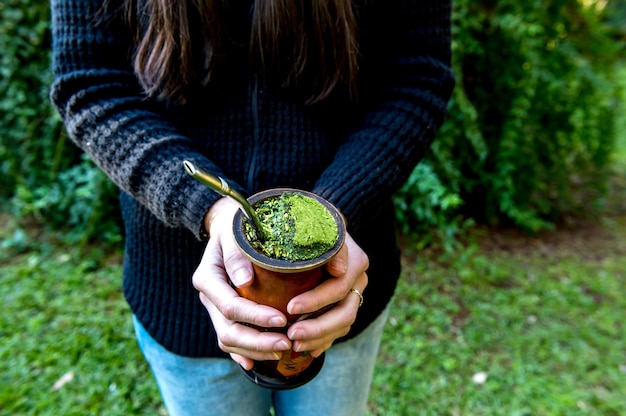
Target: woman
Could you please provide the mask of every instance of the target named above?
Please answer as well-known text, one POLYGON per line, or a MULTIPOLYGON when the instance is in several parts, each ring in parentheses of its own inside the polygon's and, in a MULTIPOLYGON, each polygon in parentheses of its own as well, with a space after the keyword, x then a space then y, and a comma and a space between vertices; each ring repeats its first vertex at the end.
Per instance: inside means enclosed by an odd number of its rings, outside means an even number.
POLYGON ((173 415, 230 414, 267 414, 272 405, 277 414, 364 414, 385 315, 400 272, 391 197, 421 159, 443 121, 453 84, 450 66, 450 1, 434 0, 284 0, 276 1, 110 0, 103 5, 99 0, 52 0, 54 79, 51 96, 72 138, 118 186, 125 229, 124 292, 131 309, 140 346, 153 371, 168 411, 173 415), (231 287, 249 285, 253 277, 251 266, 234 247, 230 225, 238 206, 188 177, 183 171, 183 159, 226 179, 239 191, 248 195, 267 188, 286 186, 317 192, 339 208, 347 220, 349 234, 344 248, 326 268, 332 277, 315 289, 290 300, 289 313, 310 313, 330 304, 337 304, 321 316, 293 324, 286 334, 256 331, 242 322, 264 327, 285 326, 285 315, 274 309, 244 300, 231 287), (258 387, 241 376, 239 366, 249 370, 253 360, 275 360, 291 347, 298 351, 326 352, 326 362, 320 374, 307 385, 293 390, 274 391, 258 387), (362 292, 366 302, 359 308, 362 292))

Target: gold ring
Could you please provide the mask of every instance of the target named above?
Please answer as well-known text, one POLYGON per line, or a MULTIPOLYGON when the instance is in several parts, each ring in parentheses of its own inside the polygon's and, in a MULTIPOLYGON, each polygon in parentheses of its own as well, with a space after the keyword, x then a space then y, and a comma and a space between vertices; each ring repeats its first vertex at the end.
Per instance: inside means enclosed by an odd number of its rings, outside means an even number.
POLYGON ((359 296, 360 301, 359 302, 359 307, 363 305, 364 300, 363 296, 358 289, 354 288, 353 287, 350 291, 350 292, 355 294, 359 296))

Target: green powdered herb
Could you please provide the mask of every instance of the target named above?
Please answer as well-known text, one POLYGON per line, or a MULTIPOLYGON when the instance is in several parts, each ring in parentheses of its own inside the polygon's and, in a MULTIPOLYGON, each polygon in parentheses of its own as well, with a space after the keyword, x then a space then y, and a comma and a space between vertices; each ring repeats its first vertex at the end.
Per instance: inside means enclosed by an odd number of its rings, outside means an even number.
POLYGON ((269 257, 282 260, 295 261, 309 260, 318 257, 333 247, 338 240, 338 230, 336 222, 327 208, 316 200, 295 192, 287 192, 277 197, 272 197, 256 203, 253 207, 257 213, 268 237, 265 241, 259 241, 255 231, 248 223, 244 223, 244 232, 248 240, 255 249, 269 257))

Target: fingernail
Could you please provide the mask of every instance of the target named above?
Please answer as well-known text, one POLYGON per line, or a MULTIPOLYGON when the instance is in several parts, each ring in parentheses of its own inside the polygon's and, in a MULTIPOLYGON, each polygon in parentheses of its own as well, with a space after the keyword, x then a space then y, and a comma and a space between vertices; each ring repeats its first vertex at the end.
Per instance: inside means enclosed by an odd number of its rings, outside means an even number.
POLYGON ((342 259, 338 258, 334 258, 330 263, 330 267, 338 272, 342 274, 345 274, 347 270, 347 263, 342 259))
POLYGON ((283 340, 282 340, 275 343, 274 348, 276 351, 285 351, 290 349, 291 347, 287 341, 283 340))
POLYGON ((283 317, 277 316, 276 317, 272 317, 269 321, 269 325, 272 327, 282 327, 286 325, 286 321, 283 317))
POLYGON ((288 304, 288 310, 289 314, 296 315, 298 315, 302 313, 303 311, 303 309, 300 304, 295 303, 293 304, 288 304))
POLYGON ((252 276, 251 275, 247 270, 243 269, 238 269, 240 270, 235 271, 231 279, 234 285, 237 287, 243 286, 246 283, 251 280, 252 276))
POLYGON ((296 329, 296 330, 291 331, 289 335, 288 335, 291 340, 296 340, 294 339, 300 338, 304 335, 304 331, 300 329, 296 329))
POLYGON ((272 359, 275 360, 280 360, 282 356, 282 353, 280 352, 274 352, 272 355, 272 359))
POLYGON ((243 368, 246 370, 251 370, 253 366, 253 363, 252 363, 248 360, 242 357, 237 357, 236 355, 232 355, 231 353, 231 356, 235 362, 237 362, 243 368))

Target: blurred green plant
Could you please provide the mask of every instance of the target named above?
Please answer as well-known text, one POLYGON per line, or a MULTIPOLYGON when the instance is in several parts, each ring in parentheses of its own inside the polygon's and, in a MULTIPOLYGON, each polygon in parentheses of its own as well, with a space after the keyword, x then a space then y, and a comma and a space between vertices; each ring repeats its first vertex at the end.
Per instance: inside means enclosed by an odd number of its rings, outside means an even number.
POLYGON ((597 2, 569 0, 542 2, 457 0, 455 4, 453 31, 454 68, 457 84, 450 106, 450 114, 425 162, 417 168, 395 200, 400 221, 418 233, 448 237, 462 230, 458 218, 471 218, 481 223, 513 225, 532 233, 553 227, 563 215, 580 213, 600 204, 606 188, 610 157, 614 148, 616 115, 619 92, 613 73, 616 67, 619 44, 611 37, 609 28, 603 21, 604 11, 597 2))
POLYGON ((119 216, 115 203, 116 193, 114 187, 98 169, 68 140, 61 122, 51 105, 48 97, 52 76, 50 68, 51 47, 49 3, 29 0, 8 0, 0 3, 0 51, 0 90, 4 92, 0 97, 0 110, 4 116, 0 120, 0 200, 9 201, 4 207, 8 207, 16 216, 35 215, 52 227, 70 226, 66 235, 69 242, 86 241, 96 236, 101 239, 118 241, 120 237, 119 216))
POLYGON ((48 4, 24 0, 10 0, 0 3, 0 51, 0 90, 4 91, 0 98, 0 110, 4 116, 0 119, 0 182, 0 194, 3 198, 12 196, 17 186, 35 182, 43 175, 44 182, 48 182, 56 171, 64 168, 68 158, 61 154, 62 143, 57 144, 60 138, 61 126, 48 103, 48 86, 52 80, 49 69, 50 51, 48 4))
MULTIPOLYGON (((623 59, 626 57, 626 0, 604 0, 605 4, 601 14, 604 23, 608 26, 609 34, 614 40, 618 42, 620 50, 620 58, 623 59)), ((596 4, 603 4, 598 0, 597 0, 596 4)))
MULTIPOLYGON (((626 414, 626 332, 624 328, 626 265, 626 214, 619 210, 595 227, 582 227, 575 231, 546 232, 543 238, 530 238, 516 232, 488 233, 475 228, 476 243, 441 262, 428 250, 405 251, 402 277, 392 303, 374 375, 367 414, 372 416, 455 415, 523 416, 554 415, 617 416, 626 414)), ((0 340, 0 416, 105 415, 109 416, 166 415, 155 382, 133 336, 131 313, 120 289, 121 252, 97 245, 84 248, 59 244, 57 232, 42 235, 39 227, 21 231, 15 219, 0 215, 0 241, 22 233, 22 245, 0 249, 0 340)), ((620 201, 626 200, 626 187, 613 196, 620 201)))

